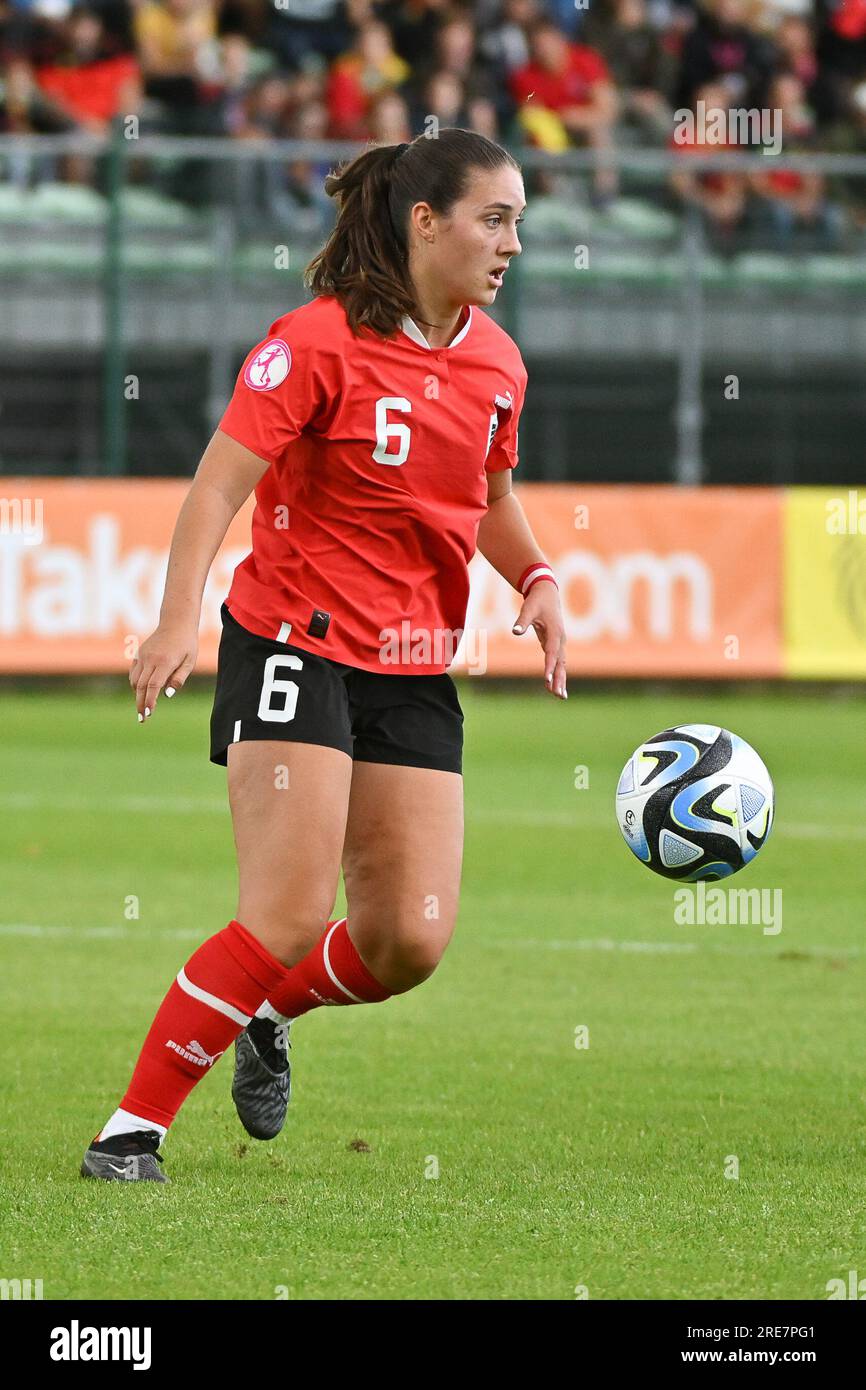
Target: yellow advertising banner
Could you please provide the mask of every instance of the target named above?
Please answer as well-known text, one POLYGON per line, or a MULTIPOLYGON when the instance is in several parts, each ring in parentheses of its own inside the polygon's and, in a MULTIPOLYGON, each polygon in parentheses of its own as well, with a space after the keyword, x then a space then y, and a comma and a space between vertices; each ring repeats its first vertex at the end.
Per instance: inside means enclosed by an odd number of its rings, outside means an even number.
MULTIPOLYGON (((771 488, 702 488, 517 483, 515 487, 536 537, 559 578, 567 630, 569 670, 575 680, 585 676, 774 676, 782 673, 782 492, 771 488)), ((135 642, 150 634, 157 621, 172 531, 188 480, 87 480, 6 478, 0 486, 0 672, 106 672, 127 670, 135 642)), ((457 674, 539 675, 541 652, 533 633, 518 639, 509 631, 520 606, 519 594, 478 554, 471 565, 471 595, 463 637, 451 669, 457 674)), ((236 517, 214 563, 204 595, 199 671, 214 671, 220 627, 219 610, 237 564, 249 550, 251 499, 236 517)))
POLYGON ((866 489, 821 488, 795 488, 784 493, 784 672, 791 677, 866 678, 866 489))

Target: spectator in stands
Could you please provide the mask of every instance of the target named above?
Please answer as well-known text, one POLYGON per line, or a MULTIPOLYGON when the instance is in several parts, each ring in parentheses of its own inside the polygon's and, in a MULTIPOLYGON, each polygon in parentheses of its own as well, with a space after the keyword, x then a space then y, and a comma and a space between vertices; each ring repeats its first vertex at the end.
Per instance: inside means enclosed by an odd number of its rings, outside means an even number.
POLYGON ((219 110, 218 122, 221 132, 242 137, 246 133, 246 102, 258 78, 251 48, 246 36, 236 30, 223 35, 212 51, 212 70, 208 72, 201 89, 202 99, 213 103, 219 110))
POLYGON ((263 49, 265 35, 272 5, 268 0, 220 0, 218 5, 219 17, 219 31, 221 35, 230 33, 243 35, 252 47, 263 49))
POLYGON ((249 139, 281 138, 284 132, 284 126, 291 104, 291 80, 288 75, 272 73, 260 79, 244 95, 242 108, 230 133, 240 138, 249 139))
POLYGON ((416 123, 416 128, 420 134, 428 127, 428 117, 435 117, 440 126, 454 126, 477 130, 493 139, 497 139, 497 119, 495 107, 484 97, 469 98, 463 83, 456 74, 445 69, 441 69, 429 75, 421 89, 421 102, 424 109, 416 123))
POLYGON ((72 0, 57 0, 57 6, 48 16, 31 0, 20 3, 16 0, 0 0, 0 75, 6 62, 16 58, 24 58, 35 64, 47 62, 55 55, 65 20, 73 7, 72 0))
POLYGON ((17 134, 59 133, 76 130, 76 122, 40 89, 31 63, 24 57, 11 55, 8 59, 0 81, 0 134, 17 134))
MULTIPOLYGON (((617 94, 604 59, 591 47, 570 42, 550 20, 539 20, 530 29, 531 61, 512 75, 511 90, 518 107, 518 119, 530 140, 550 149, 561 148, 562 132, 569 143, 584 143, 601 155, 612 148, 612 133, 618 110, 617 94)), ((607 202, 616 192, 616 174, 601 161, 593 174, 596 201, 607 202)))
MULTIPOLYGON (((693 171, 684 168, 671 174, 671 188, 685 204, 700 208, 715 249, 725 251, 736 249, 734 234, 744 220, 747 204, 748 182, 746 174, 735 171, 693 171)), ((670 148, 685 158, 691 155, 741 150, 740 146, 729 146, 726 140, 708 143, 699 122, 695 122, 693 131, 685 128, 685 139, 678 133, 671 137, 670 148)), ((718 112, 724 112, 726 117, 731 104, 729 92, 723 81, 704 83, 695 93, 695 103, 701 100, 707 121, 719 121, 718 112)))
MULTIPOLYGON (((289 232, 314 238, 318 237, 332 225, 335 209, 333 203, 324 192, 324 181, 331 168, 331 160, 293 160, 286 165, 275 161, 268 161, 267 171, 269 182, 271 211, 289 232)), ((283 136, 300 140, 326 140, 328 135, 329 113, 324 101, 307 101, 289 114, 283 136)))
POLYGON ((412 129, 409 110, 405 97, 394 90, 386 90, 374 97, 368 115, 370 136, 376 143, 390 145, 410 142, 415 132, 412 129))
MULTIPOLYGON (((762 209, 768 214, 776 245, 786 250, 795 236, 812 249, 830 249, 839 243, 843 220, 839 208, 827 200, 825 176, 816 172, 772 168, 750 175, 750 186, 758 196, 762 209)), ((814 117, 806 104, 803 82, 795 73, 785 73, 776 77, 771 84, 768 96, 771 109, 781 113, 783 154, 809 151, 814 145, 814 117)))
POLYGON ((609 0, 589 13, 583 32, 586 42, 594 46, 604 59, 620 90, 623 120, 653 144, 665 141, 671 129, 672 111, 670 102, 675 80, 675 61, 656 26, 649 21, 646 0, 609 0))
MULTIPOLYGON (((866 80, 853 89, 845 119, 834 126, 829 133, 829 146, 835 152, 866 157, 866 80)), ((866 232, 866 173, 837 175, 834 185, 853 225, 862 232, 866 232)))
POLYGON ((815 26, 808 17, 796 14, 787 14, 782 17, 773 35, 776 51, 776 72, 794 72, 803 82, 806 99, 814 113, 817 126, 831 125, 836 108, 836 97, 832 76, 818 61, 815 26))
POLYGON ((545 0, 546 13, 563 34, 570 38, 575 38, 585 23, 589 7, 589 0, 582 0, 582 6, 579 7, 575 0, 545 0))
POLYGON ((829 120, 844 120, 850 112, 850 101, 853 90, 866 76, 866 0, 827 0, 822 6, 823 20, 817 47, 818 56, 829 95, 829 120))
POLYGON ((818 77, 818 65, 812 28, 808 21, 801 16, 795 15, 787 15, 782 18, 774 33, 774 40, 779 52, 780 63, 784 70, 793 73, 801 79, 807 96, 818 77))
POLYGON ((541 16, 541 0, 504 0, 504 4, 492 23, 478 34, 478 51, 486 65, 491 81, 491 99, 495 107, 501 132, 509 132, 516 112, 510 85, 510 75, 530 62, 529 29, 541 16))
POLYGON ((406 61, 413 70, 419 68, 428 61, 435 45, 436 35, 444 15, 452 9, 452 0, 390 0, 377 6, 377 12, 391 32, 396 53, 406 61))
MULTIPOLYGON (((392 143, 423 130, 428 115, 508 141, 515 124, 525 139, 551 152, 583 144, 598 154, 593 196, 602 203, 614 194, 617 179, 603 159, 618 139, 658 140, 670 115, 666 97, 689 107, 705 89, 720 104, 761 108, 783 100, 787 127, 783 152, 816 145, 815 126, 835 148, 865 152, 866 0, 817 0, 818 18, 809 19, 811 0, 594 0, 582 10, 571 0, 108 0, 91 0, 72 12, 69 0, 0 0, 0 131, 104 130, 111 112, 138 110, 135 54, 128 52, 131 29, 150 108, 164 110, 168 130, 265 140, 300 131, 392 143)), ((702 206, 711 227, 738 226, 749 194, 780 236, 833 238, 833 203, 822 182, 798 181, 772 168, 745 183, 738 174, 694 176, 683 166, 672 182, 679 195, 702 206)), ((307 165, 281 180, 281 197, 299 178, 301 212, 314 174, 307 165)), ((853 177, 838 186, 852 208, 866 207, 860 180, 853 177)), ((534 192, 554 186, 536 174, 534 192)))
POLYGON ((505 0, 499 19, 479 35, 479 51, 498 78, 506 78, 517 69, 526 65, 530 59, 528 32, 532 24, 542 17, 539 0, 505 0))
MULTIPOLYGON (((417 130, 423 129, 426 116, 438 113, 425 94, 432 78, 444 76, 454 79, 463 94, 459 104, 465 119, 460 123, 483 131, 496 130, 498 124, 494 84, 485 62, 477 50, 478 32, 469 14, 451 13, 445 17, 436 32, 432 53, 415 69, 409 91, 410 106, 413 113, 413 124, 417 130)), ((436 101, 437 108, 448 89, 452 94, 456 89, 453 83, 447 85, 444 81, 433 85, 440 94, 436 101)), ((445 96, 444 109, 454 106, 451 98, 445 96)))
MULTIPOLYGON (((87 7, 97 13, 102 21, 106 44, 112 51, 135 52, 135 42, 133 28, 134 11, 139 0, 88 0, 87 7)), ((48 0, 53 7, 58 0, 48 0)))
POLYGON ((374 20, 362 25, 351 49, 335 61, 328 76, 326 92, 326 99, 330 117, 330 135, 335 138, 365 140, 371 102, 375 95, 385 90, 399 88, 410 75, 410 67, 394 50, 389 30, 384 23, 374 20))
POLYGON ((356 28, 371 18, 371 8, 366 0, 278 0, 266 0, 271 10, 267 33, 267 44, 278 56, 282 64, 295 71, 308 66, 321 68, 351 47, 356 28))
POLYGON ((772 70, 774 50, 769 39, 750 28, 746 22, 744 0, 706 0, 706 8, 701 11, 694 29, 687 35, 682 50, 679 87, 675 102, 678 108, 692 108, 699 86, 717 79, 723 81, 727 90, 729 103, 749 108, 765 106, 767 84, 772 70))
POLYGON ((435 72, 427 78, 422 91, 425 122, 428 115, 434 116, 441 126, 468 126, 469 117, 466 109, 465 90, 462 82, 456 74, 443 69, 435 72))
POLYGON ((194 110, 199 102, 199 83, 204 75, 209 54, 216 41, 216 12, 211 0, 145 0, 135 13, 134 27, 147 96, 161 103, 166 112, 169 125, 174 129, 195 128, 194 110))
POLYGON ((829 0, 824 7, 824 26, 822 34, 821 53, 828 66, 844 76, 855 78, 866 72, 866 0, 829 0))
POLYGON ((442 22, 437 29, 434 42, 435 64, 438 68, 452 73, 467 85, 475 81, 479 74, 479 65, 476 55, 477 33, 474 23, 467 15, 456 14, 442 22))
POLYGON ((101 19, 91 10, 82 7, 74 10, 62 30, 63 38, 57 62, 39 66, 35 72, 39 88, 72 127, 95 134, 103 134, 114 115, 137 113, 141 98, 141 86, 138 62, 134 55, 114 52, 112 44, 107 44, 101 19))

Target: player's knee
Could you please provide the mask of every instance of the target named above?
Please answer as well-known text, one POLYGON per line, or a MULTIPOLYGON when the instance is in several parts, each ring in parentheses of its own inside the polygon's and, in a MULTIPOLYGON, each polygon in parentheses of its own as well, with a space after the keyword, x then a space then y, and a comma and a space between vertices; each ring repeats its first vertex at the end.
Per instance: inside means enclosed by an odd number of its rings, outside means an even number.
POLYGON ((329 909, 314 906, 307 909, 275 903, 248 906, 246 916, 238 916, 241 922, 265 947, 281 963, 290 967, 302 959, 320 940, 326 927, 329 909))
POLYGON ((394 993, 404 992, 421 984, 433 974, 441 959, 443 951, 438 943, 427 938, 405 937, 390 942, 379 957, 380 982, 394 993))

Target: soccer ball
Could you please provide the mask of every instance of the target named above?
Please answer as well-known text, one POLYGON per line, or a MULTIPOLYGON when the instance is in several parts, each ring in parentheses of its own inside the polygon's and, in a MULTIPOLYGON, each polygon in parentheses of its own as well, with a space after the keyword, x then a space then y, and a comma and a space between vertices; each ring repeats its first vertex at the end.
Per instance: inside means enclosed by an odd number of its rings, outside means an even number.
POLYGON ((743 739, 721 727, 704 724, 685 724, 665 730, 640 745, 624 767, 616 792, 616 814, 623 836, 636 857, 655 873, 680 881, 716 880, 732 875, 754 859, 770 832, 774 811, 774 788, 767 768, 753 748, 743 739))

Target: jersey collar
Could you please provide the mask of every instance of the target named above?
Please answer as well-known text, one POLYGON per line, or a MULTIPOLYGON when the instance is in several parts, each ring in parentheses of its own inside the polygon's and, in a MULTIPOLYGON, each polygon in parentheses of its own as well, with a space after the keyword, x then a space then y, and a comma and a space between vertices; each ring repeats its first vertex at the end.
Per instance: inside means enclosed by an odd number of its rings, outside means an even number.
POLYGON ((402 331, 417 344, 428 351, 440 351, 449 350, 457 346, 467 335, 472 324, 473 312, 473 306, 469 305, 466 319, 462 327, 449 344, 442 348, 433 349, 415 322, 408 316, 404 316, 402 322, 402 331))

